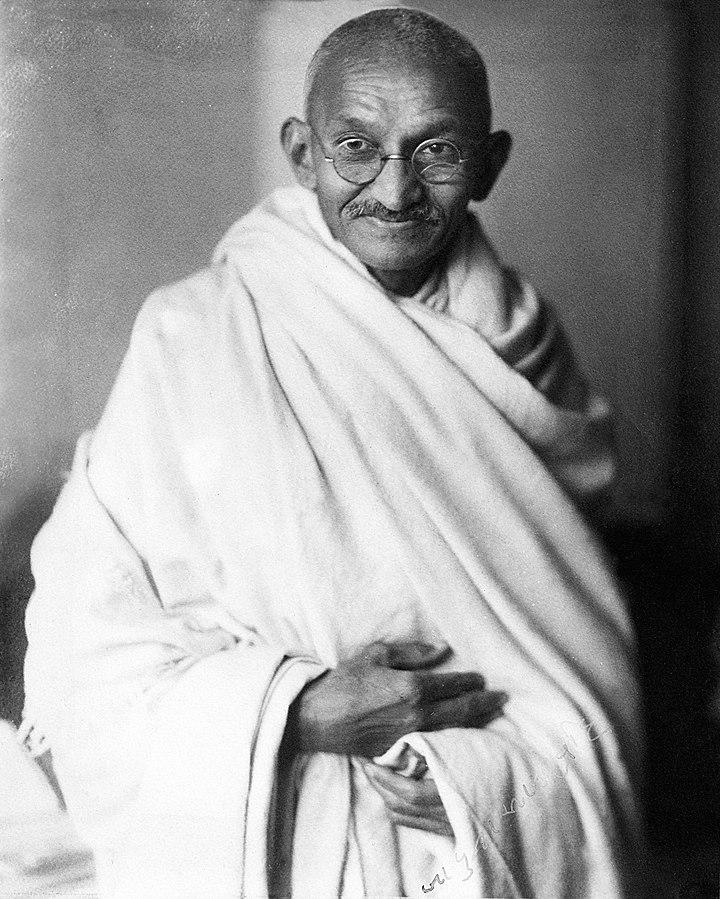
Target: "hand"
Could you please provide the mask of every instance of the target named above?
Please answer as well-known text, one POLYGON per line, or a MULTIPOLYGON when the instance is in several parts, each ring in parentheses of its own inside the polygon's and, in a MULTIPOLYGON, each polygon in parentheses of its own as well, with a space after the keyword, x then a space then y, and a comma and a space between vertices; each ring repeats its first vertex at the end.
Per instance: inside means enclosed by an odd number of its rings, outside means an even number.
POLYGON ((371 784, 384 800, 390 817, 394 824, 423 830, 445 836, 453 837, 452 829, 434 780, 430 779, 413 779, 398 774, 387 768, 367 762, 363 764, 363 768, 371 784))
POLYGON ((399 737, 414 731, 432 731, 452 727, 482 727, 500 714, 508 695, 484 690, 484 677, 475 672, 455 672, 429 673, 424 670, 443 662, 452 650, 446 645, 436 646, 409 642, 375 642, 306 686, 291 706, 286 733, 286 745, 297 751, 316 751, 371 757, 383 754, 399 737))

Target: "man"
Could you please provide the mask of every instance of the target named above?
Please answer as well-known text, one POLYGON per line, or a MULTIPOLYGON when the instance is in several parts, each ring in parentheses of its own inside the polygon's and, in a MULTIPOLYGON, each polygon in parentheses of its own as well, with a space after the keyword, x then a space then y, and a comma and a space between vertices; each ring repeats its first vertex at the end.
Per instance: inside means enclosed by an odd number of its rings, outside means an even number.
POLYGON ((474 47, 448 26, 417 10, 384 9, 348 21, 322 44, 308 71, 305 120, 289 119, 280 137, 300 186, 277 192, 229 230, 210 269, 155 294, 141 311, 125 361, 101 423, 79 443, 73 474, 32 551, 37 587, 28 611, 27 713, 47 737, 70 810, 95 851, 105 892, 133 896, 376 896, 421 895, 446 885, 450 896, 609 896, 637 890, 638 825, 633 786, 641 759, 630 627, 589 520, 612 480, 607 407, 586 389, 554 317, 526 283, 501 266, 468 204, 486 198, 509 155, 509 135, 492 131, 485 68, 474 47))

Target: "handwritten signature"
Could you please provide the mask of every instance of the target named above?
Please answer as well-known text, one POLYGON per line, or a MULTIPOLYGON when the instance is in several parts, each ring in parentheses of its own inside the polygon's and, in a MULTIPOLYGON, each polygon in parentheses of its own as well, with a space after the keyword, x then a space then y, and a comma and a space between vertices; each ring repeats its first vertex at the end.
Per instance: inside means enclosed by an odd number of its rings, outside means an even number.
MULTIPOLYGON (((522 783, 522 795, 511 798, 509 807, 504 803, 500 818, 516 815, 519 808, 524 808, 528 801, 535 797, 538 784, 548 786, 547 781, 540 782, 536 773, 531 780, 532 792, 529 791, 526 783, 522 783)), ((559 726, 565 739, 563 743, 563 751, 554 757, 559 762, 565 761, 564 776, 568 774, 570 759, 576 759, 569 746, 569 741, 576 750, 578 743, 574 736, 568 736, 567 728, 578 728, 580 723, 565 721, 559 726)), ((426 894, 432 892, 436 886, 441 886, 454 877, 447 873, 447 864, 443 866, 434 876, 428 885, 421 884, 422 892, 426 894)), ((607 727, 600 732, 593 734, 597 729, 595 723, 582 718, 582 728, 589 743, 594 743, 611 728, 607 727)), ((466 875, 461 880, 466 881, 473 875, 474 871, 465 852, 455 850, 455 861, 464 864, 465 868, 459 872, 466 875)), ((498 831, 492 817, 488 817, 482 822, 485 832, 493 835, 498 831)), ((476 838, 473 848, 473 855, 480 846, 484 851, 489 847, 482 832, 476 838)), ((607 817, 607 811, 604 811, 603 818, 607 817)), ((453 875, 457 877, 457 871, 453 875)))
MULTIPOLYGON (((427 887, 423 883, 421 887, 424 894, 433 891, 436 885, 442 885, 447 881, 453 879, 452 875, 448 874, 445 864, 441 870, 443 877, 438 871, 427 887)), ((473 874, 474 870, 470 865, 466 853, 456 851, 454 853, 455 859, 458 863, 463 862, 466 867, 460 873, 465 873, 465 876, 459 878, 463 881, 467 881, 473 874)))

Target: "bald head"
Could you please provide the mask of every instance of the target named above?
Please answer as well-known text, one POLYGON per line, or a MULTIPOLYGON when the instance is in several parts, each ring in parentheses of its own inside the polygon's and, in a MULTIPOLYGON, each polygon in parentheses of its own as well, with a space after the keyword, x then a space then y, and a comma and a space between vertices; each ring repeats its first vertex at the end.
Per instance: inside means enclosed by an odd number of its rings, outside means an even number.
POLYGON ((361 67, 368 64, 385 66, 389 69, 428 71, 447 78, 462 88, 469 110, 481 133, 490 133, 491 109, 486 69, 480 54, 463 35, 433 16, 418 10, 399 8, 386 8, 369 12, 342 24, 325 39, 312 58, 307 71, 305 86, 305 115, 310 122, 322 103, 326 87, 337 80, 348 66, 361 67))

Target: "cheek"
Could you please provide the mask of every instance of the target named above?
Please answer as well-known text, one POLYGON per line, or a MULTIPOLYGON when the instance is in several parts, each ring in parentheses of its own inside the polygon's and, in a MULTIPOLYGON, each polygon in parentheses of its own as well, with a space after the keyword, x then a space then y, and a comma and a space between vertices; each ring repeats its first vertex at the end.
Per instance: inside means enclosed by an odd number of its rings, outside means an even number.
POLYGON ((445 191, 436 190, 432 196, 432 201, 442 212, 443 216, 447 223, 455 222, 464 217, 468 204, 471 199, 469 189, 464 186, 461 190, 445 191))
POLYGON ((348 184, 346 188, 334 184, 330 185, 319 182, 316 191, 321 212, 332 233, 335 234, 335 229, 342 225, 342 208, 358 193, 357 189, 348 184))

